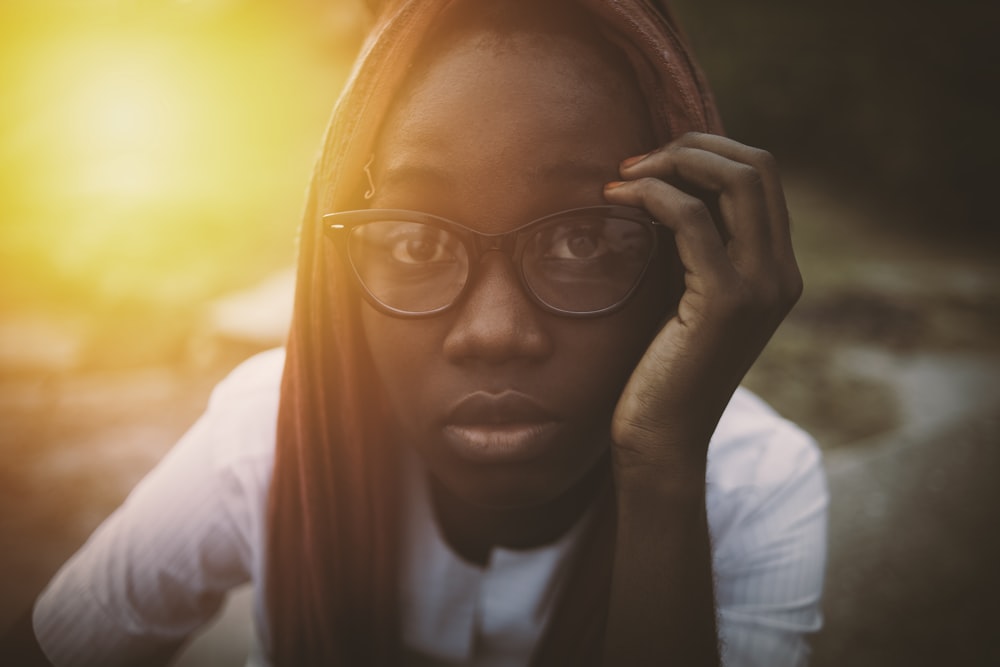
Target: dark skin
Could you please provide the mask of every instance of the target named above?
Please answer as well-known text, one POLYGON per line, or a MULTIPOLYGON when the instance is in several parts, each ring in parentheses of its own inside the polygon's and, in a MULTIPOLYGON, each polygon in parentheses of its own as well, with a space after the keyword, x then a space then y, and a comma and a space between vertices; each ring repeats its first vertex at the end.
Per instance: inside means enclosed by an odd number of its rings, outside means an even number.
MULTIPOLYGON (((493 545, 524 548, 552 542, 576 520, 589 503, 601 478, 597 465, 606 458, 612 412, 630 374, 663 319, 662 265, 623 310, 608 317, 580 320, 556 316, 539 309, 522 290, 511 263, 499 253, 486 254, 473 285, 462 302, 445 314, 415 321, 380 314, 366 304, 362 320, 385 392, 399 420, 400 441, 413 444, 431 470, 435 501, 446 536, 469 561, 483 562, 493 545), (543 455, 530 461, 468 462, 443 445, 441 424, 452 404, 475 391, 497 393, 515 389, 540 403, 559 420, 559 431, 543 455)), ((437 60, 408 90, 402 105, 388 121, 375 157, 375 208, 405 208, 432 212, 485 232, 509 230, 548 213, 579 206, 605 204, 601 185, 617 175, 617 159, 648 146, 648 127, 634 123, 624 124, 566 61, 522 50, 508 54, 514 60, 475 57, 481 45, 470 41, 437 60), (616 128, 595 139, 592 128, 610 120, 616 128)), ((642 111, 636 91, 631 99, 617 95, 635 115, 642 111)))
POLYGON ((375 157, 376 207, 409 208, 439 214, 484 232, 506 231, 541 215, 572 207, 611 203, 642 207, 674 233, 684 284, 672 285, 663 259, 625 308, 609 316, 585 320, 560 317, 539 309, 524 292, 509 261, 499 253, 487 253, 465 298, 450 311, 428 319, 403 320, 363 307, 363 324, 385 393, 398 418, 401 441, 416 448, 430 472, 439 522, 453 547, 470 561, 485 563, 492 547, 526 548, 554 541, 586 510, 610 461, 619 511, 605 657, 606 665, 718 664, 710 546, 705 510, 706 454, 710 437, 735 388, 801 292, 801 280, 792 252, 784 198, 774 161, 767 153, 715 135, 687 134, 646 156, 651 132, 636 91, 622 91, 621 78, 585 46, 569 40, 527 35, 514 37, 516 47, 499 51, 474 34, 458 41, 415 78, 385 127, 375 157), (442 443, 446 408, 470 392, 501 392, 512 389, 529 395, 557 416, 559 426, 540 455, 529 460, 469 461, 442 443))

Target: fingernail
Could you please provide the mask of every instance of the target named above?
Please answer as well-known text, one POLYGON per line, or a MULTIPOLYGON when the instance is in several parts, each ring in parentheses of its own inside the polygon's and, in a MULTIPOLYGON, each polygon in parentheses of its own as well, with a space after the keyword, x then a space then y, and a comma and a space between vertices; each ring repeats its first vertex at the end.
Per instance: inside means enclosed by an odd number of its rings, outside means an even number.
POLYGON ((605 190, 611 190, 619 187, 625 184, 625 181, 612 181, 605 184, 605 190))
POLYGON ((651 151, 644 154, 630 157, 623 160, 620 165, 622 169, 626 169, 631 167, 637 164, 642 161, 652 153, 651 151))

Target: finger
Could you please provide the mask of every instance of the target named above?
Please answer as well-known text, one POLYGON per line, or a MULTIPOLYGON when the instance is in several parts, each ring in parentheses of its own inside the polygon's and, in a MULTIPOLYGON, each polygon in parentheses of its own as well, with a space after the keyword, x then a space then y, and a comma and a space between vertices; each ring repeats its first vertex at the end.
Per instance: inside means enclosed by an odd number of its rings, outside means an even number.
POLYGON ((776 159, 767 151, 749 146, 723 136, 704 133, 687 133, 679 139, 681 145, 705 149, 754 166, 760 173, 771 216, 772 237, 777 258, 794 260, 787 204, 776 159))
POLYGON ((639 176, 638 169, 654 168, 658 160, 662 159, 661 154, 669 154, 671 150, 686 148, 698 149, 714 153, 728 159, 748 165, 756 169, 760 177, 768 212, 768 219, 771 240, 776 257, 787 260, 793 258, 787 206, 776 161, 770 153, 719 135, 691 132, 683 135, 663 148, 646 155, 642 160, 627 160, 621 174, 630 178, 639 176))
POLYGON ((702 190, 718 195, 719 213, 728 238, 730 255, 739 269, 753 272, 760 271, 774 262, 769 215, 761 175, 753 166, 705 150, 671 145, 626 172, 629 177, 653 177, 666 178, 675 177, 702 190))
POLYGON ((782 275, 784 287, 794 302, 802 292, 802 281, 793 250, 790 221, 786 201, 776 160, 769 152, 746 145, 726 137, 710 134, 692 132, 684 135, 678 139, 678 145, 714 151, 731 159, 745 162, 755 167, 761 176, 768 205, 772 242, 775 257, 782 275))
POLYGON ((738 275, 731 262, 713 219, 704 202, 659 179, 643 178, 638 180, 613 182, 605 186, 605 197, 609 202, 643 208, 651 214, 658 222, 672 231, 680 260, 686 271, 685 283, 689 287, 709 286, 714 283, 727 283, 738 279, 738 275))

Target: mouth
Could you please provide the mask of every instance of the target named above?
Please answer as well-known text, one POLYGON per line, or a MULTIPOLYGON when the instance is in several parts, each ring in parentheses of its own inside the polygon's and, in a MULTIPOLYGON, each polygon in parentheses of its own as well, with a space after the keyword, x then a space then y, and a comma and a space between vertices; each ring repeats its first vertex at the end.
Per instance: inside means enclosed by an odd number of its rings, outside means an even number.
POLYGON ((463 399, 450 411, 443 428, 446 442, 457 455, 464 459, 475 462, 520 462, 537 458, 546 452, 559 425, 558 418, 532 398, 518 392, 509 391, 499 394, 476 392, 463 399))

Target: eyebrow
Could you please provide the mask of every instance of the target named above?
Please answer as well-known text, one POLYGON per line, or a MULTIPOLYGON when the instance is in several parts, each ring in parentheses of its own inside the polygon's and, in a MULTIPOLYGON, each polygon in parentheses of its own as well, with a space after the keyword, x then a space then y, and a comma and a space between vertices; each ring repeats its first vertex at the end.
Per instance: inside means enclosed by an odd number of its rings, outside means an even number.
POLYGON ((422 183, 432 183, 443 186, 451 185, 452 179, 447 170, 429 163, 403 163, 388 166, 382 176, 380 185, 384 188, 389 188, 415 182, 422 183))
POLYGON ((610 174, 613 178, 617 173, 616 165, 609 165, 595 161, 561 160, 554 162, 530 165, 528 170, 532 178, 539 180, 566 180, 570 181, 583 180, 606 180, 610 174))
MULTIPOLYGON (((573 182, 580 181, 603 181, 616 176, 615 166, 587 160, 561 160, 552 162, 526 165, 526 171, 532 180, 573 182)), ((388 166, 381 178, 381 187, 388 188, 414 182, 449 187, 453 185, 453 177, 447 167, 429 162, 408 162, 388 166)))

